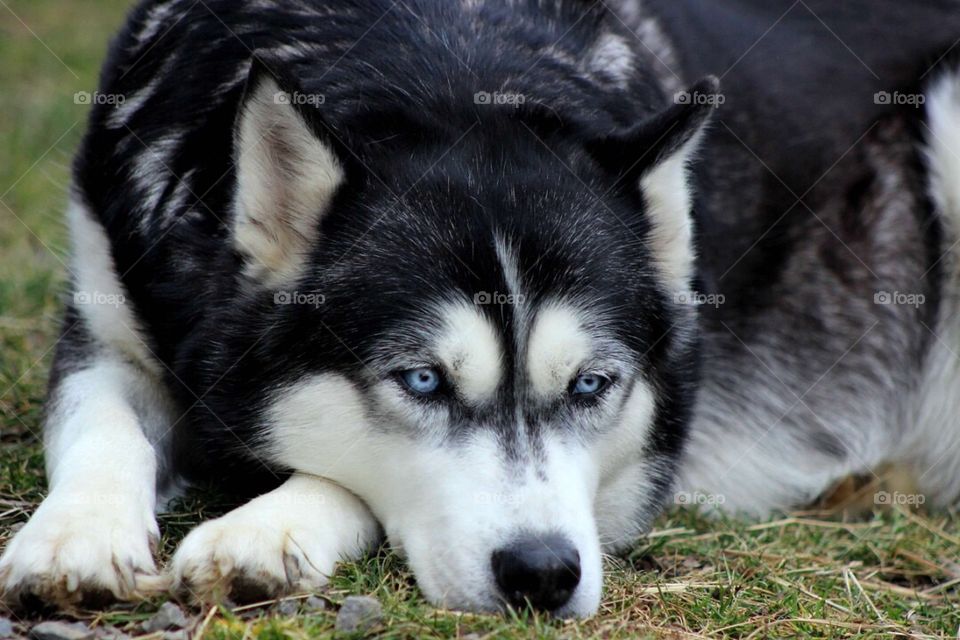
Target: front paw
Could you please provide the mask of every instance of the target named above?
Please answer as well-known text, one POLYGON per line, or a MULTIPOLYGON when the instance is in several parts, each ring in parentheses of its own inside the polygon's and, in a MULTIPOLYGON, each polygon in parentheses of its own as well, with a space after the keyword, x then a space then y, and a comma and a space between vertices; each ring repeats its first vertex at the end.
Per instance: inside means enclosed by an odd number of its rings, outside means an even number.
POLYGON ((151 549, 160 535, 151 512, 132 500, 108 501, 80 494, 53 494, 46 499, 25 526, 10 541, 0 560, 0 600, 12 607, 32 607, 42 604, 66 609, 79 606, 97 605, 114 599, 133 600, 165 590, 167 585, 157 574, 151 549))
POLYGON ((323 531, 309 531, 285 525, 276 518, 266 518, 251 504, 199 526, 184 539, 177 550, 171 564, 174 588, 178 592, 199 601, 214 602, 227 598, 240 602, 249 602, 294 593, 312 592, 325 585, 332 574, 340 554, 328 540, 325 545, 323 531))

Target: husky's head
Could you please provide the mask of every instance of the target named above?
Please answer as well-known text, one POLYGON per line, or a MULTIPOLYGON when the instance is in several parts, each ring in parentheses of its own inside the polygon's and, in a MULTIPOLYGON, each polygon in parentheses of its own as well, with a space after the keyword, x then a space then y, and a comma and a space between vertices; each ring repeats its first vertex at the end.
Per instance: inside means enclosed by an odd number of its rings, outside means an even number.
MULTIPOLYGON (((234 325, 225 318, 219 352, 207 358, 218 382, 207 402, 257 430, 254 447, 275 465, 330 478, 362 497, 381 522, 391 544, 405 555, 425 595, 436 604, 479 611, 526 603, 563 615, 589 615, 598 607, 602 582, 601 554, 630 544, 655 517, 671 482, 694 386, 695 313, 688 303, 693 256, 685 162, 710 108, 695 104, 672 105, 625 130, 591 136, 586 128, 561 125, 545 111, 507 106, 475 111, 468 121, 419 121, 417 113, 366 113, 332 126, 312 101, 290 98, 299 89, 255 69, 236 129, 238 188, 233 231, 244 305, 234 325)), ((716 90, 709 80, 694 90, 702 94, 716 90)))

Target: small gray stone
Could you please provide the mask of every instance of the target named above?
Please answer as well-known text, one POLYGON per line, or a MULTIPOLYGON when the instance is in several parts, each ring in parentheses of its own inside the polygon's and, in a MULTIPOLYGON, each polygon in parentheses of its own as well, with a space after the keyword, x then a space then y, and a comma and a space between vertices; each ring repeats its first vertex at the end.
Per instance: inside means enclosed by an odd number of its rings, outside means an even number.
POLYGON ((181 608, 172 602, 167 602, 163 604, 155 615, 142 624, 143 630, 147 633, 153 633, 158 631, 182 629, 188 625, 189 621, 181 608))
POLYGON ((47 621, 36 625, 30 631, 30 637, 34 640, 93 640, 95 633, 85 625, 81 623, 69 623, 57 621, 47 621))
POLYGON ((306 612, 317 612, 327 610, 327 603, 324 599, 314 596, 310 596, 305 601, 303 607, 306 612))
POLYGON ((14 636, 14 629, 13 622, 9 619, 4 617, 0 617, 0 639, 10 638, 14 636))
POLYGON ((163 640, 188 640, 189 638, 188 632, 185 630, 178 630, 176 631, 168 631, 164 632, 162 636, 163 640))
POLYGON ((367 596, 349 596, 344 601, 337 616, 335 625, 336 631, 350 632, 364 631, 378 624, 382 618, 382 607, 377 599, 367 596))
POLYGON ((106 626, 95 628, 95 635, 98 640, 129 640, 130 636, 111 624, 106 626))
POLYGON ((277 607, 279 613, 284 616, 295 616, 299 611, 299 603, 295 600, 281 600, 277 607))

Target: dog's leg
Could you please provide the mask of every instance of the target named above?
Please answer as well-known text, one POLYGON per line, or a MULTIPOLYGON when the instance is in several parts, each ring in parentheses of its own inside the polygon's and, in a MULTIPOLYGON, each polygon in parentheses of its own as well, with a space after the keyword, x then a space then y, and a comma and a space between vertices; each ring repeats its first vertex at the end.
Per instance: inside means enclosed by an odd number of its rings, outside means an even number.
POLYGON ((277 489, 254 500, 215 520, 203 524, 189 534, 181 544, 172 561, 172 571, 177 589, 200 599, 216 599, 227 596, 244 600, 312 590, 325 584, 338 561, 358 558, 381 538, 379 524, 364 503, 345 489, 320 477, 296 474, 277 489))
POLYGON ((64 607, 112 598, 128 599, 164 586, 156 575, 150 544, 159 536, 154 514, 158 464, 166 447, 171 412, 158 376, 150 372, 149 354, 135 331, 136 319, 121 290, 102 228, 84 208, 75 205, 70 213, 73 226, 75 304, 68 309, 53 368, 44 432, 49 494, 25 526, 10 541, 0 559, 0 598, 14 606, 37 600, 64 607))
POLYGON ((0 561, 0 588, 5 600, 18 604, 31 595, 58 605, 73 605, 110 595, 126 600, 156 584, 146 578, 155 574, 150 542, 159 536, 154 516, 157 461, 153 444, 147 438, 129 394, 133 381, 144 374, 128 363, 99 355, 80 370, 65 375, 52 395, 47 426, 46 451, 50 493, 28 522, 13 538, 0 561))

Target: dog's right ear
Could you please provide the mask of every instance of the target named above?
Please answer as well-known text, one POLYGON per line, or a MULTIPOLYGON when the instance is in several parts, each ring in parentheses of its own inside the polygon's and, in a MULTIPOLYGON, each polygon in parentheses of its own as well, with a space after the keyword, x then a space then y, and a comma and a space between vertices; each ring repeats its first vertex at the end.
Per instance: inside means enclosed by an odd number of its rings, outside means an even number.
POLYGON ((252 66, 235 127, 234 142, 237 183, 234 206, 233 243, 244 263, 244 273, 255 281, 269 286, 291 281, 300 273, 319 234, 320 220, 329 209, 337 190, 345 181, 344 161, 318 107, 323 102, 299 91, 295 83, 276 74, 267 62, 255 57, 252 66))
POLYGON ((676 94, 673 104, 630 128, 592 142, 588 148, 597 162, 616 177, 618 186, 641 195, 645 204, 647 217, 651 225, 649 240, 655 258, 676 291, 687 291, 692 281, 695 251, 692 211, 693 194, 688 179, 688 165, 711 114, 719 102, 719 80, 708 76, 686 91, 676 94))

